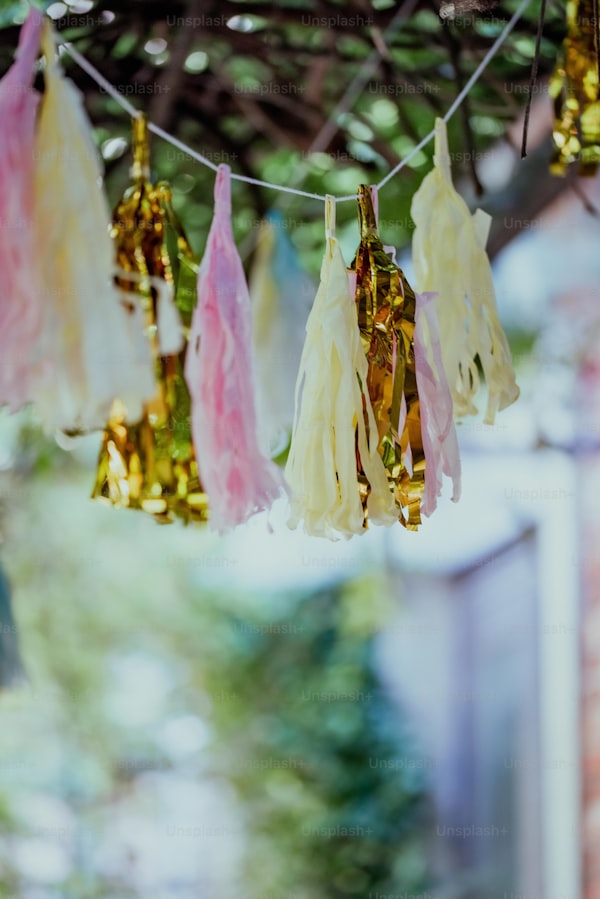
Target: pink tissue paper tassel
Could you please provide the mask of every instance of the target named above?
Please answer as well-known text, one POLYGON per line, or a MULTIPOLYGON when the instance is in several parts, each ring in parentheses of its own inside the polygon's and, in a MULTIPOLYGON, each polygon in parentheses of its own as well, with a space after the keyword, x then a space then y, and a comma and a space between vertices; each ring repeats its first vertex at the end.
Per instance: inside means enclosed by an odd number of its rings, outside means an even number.
POLYGON ((36 254, 32 236, 34 149, 35 126, 39 95, 32 89, 35 62, 39 52, 43 14, 32 8, 21 30, 16 60, 0 82, 0 405, 7 404, 13 412, 31 400, 35 358, 41 320, 40 289, 36 275, 36 254))
POLYGON ((241 260, 234 243, 231 225, 231 174, 229 166, 223 164, 218 167, 215 186, 215 208, 205 252, 198 274, 198 301, 193 315, 185 367, 185 374, 192 401, 192 433, 202 482, 209 499, 211 525, 220 532, 244 522, 255 512, 270 508, 284 484, 282 473, 275 464, 260 453, 257 437, 252 353, 250 298, 241 260))
POLYGON ((426 463, 424 493, 422 503, 422 511, 425 516, 430 516, 437 506, 437 499, 441 492, 443 474, 453 479, 453 501, 459 500, 461 487, 461 467, 457 437, 454 423, 452 397, 443 367, 438 322, 433 300, 438 294, 429 292, 415 295, 416 299, 414 346, 416 377, 420 403, 422 437, 426 463), (433 359, 428 361, 424 331, 428 328, 433 359))

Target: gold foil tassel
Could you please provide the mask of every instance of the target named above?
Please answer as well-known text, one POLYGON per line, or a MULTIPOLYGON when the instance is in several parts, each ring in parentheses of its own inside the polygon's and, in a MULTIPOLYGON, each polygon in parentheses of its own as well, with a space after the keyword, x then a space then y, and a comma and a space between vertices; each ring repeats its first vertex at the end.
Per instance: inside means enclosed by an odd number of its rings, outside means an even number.
MULTIPOLYGON (((379 236, 369 188, 362 184, 359 189, 358 207, 361 241, 349 271, 357 273, 355 293, 361 338, 368 362, 367 386, 378 430, 379 448, 401 523, 410 530, 416 530, 421 522, 421 500, 424 488, 425 466, 414 355, 415 296, 401 269, 393 263, 385 251, 379 236)), ((357 454, 359 488, 366 522, 369 484, 360 464, 360 458, 357 454)))
POLYGON ((599 42, 598 0, 568 0, 566 5, 567 17, 567 33, 549 88, 550 95, 554 100, 555 118, 553 137, 555 148, 550 168, 553 174, 565 175, 569 165, 579 160, 579 174, 584 176, 595 175, 600 158, 600 117, 598 48, 599 42))
POLYGON ((191 316, 196 300, 197 262, 172 207, 170 186, 164 182, 152 184, 150 173, 149 138, 146 120, 142 117, 133 120, 133 164, 131 170, 132 185, 126 190, 114 211, 111 234, 115 246, 117 273, 116 280, 123 302, 131 315, 131 328, 141 328, 140 353, 149 345, 156 373, 156 395, 145 407, 141 421, 134 425, 126 424, 124 403, 115 400, 103 436, 93 497, 106 499, 116 506, 140 509, 151 514, 160 522, 172 522, 176 516, 185 520, 205 521, 208 517, 207 498, 200 483, 190 430, 190 398, 183 374, 184 361, 191 316))

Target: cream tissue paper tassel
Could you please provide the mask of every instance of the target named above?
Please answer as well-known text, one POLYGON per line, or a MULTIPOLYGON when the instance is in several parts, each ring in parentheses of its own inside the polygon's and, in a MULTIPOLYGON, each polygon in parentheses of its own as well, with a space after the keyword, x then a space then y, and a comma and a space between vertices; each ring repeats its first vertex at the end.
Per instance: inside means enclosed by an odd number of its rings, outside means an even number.
POLYGON ((42 374, 34 396, 41 417, 48 430, 86 431, 103 428, 116 396, 126 404, 129 422, 141 417, 143 402, 152 398, 155 388, 150 354, 142 359, 132 346, 131 331, 114 280, 115 252, 109 233, 111 218, 103 188, 101 163, 78 90, 63 74, 57 58, 54 34, 50 20, 45 21, 41 46, 47 63, 44 72, 45 86, 36 138, 34 184, 34 233, 43 294, 43 324, 39 355, 42 374))
POLYGON ((445 121, 438 118, 436 122, 434 168, 425 178, 412 200, 411 214, 416 226, 412 248, 416 290, 420 293, 433 292, 438 294, 435 303, 439 321, 443 362, 454 402, 454 414, 458 417, 478 413, 474 400, 481 381, 475 359, 479 358, 487 386, 487 404, 484 421, 488 424, 494 424, 496 412, 510 406, 519 396, 508 343, 499 320, 490 265, 485 249, 491 221, 490 215, 478 209, 472 216, 466 203, 453 187, 445 121))
POLYGON ((306 534, 334 539, 365 533, 365 524, 357 476, 357 452, 370 485, 367 505, 369 521, 389 526, 397 521, 395 506, 378 448, 378 431, 367 390, 367 361, 360 337, 355 301, 350 293, 346 266, 335 233, 335 199, 329 195, 326 200, 326 250, 322 265, 320 284, 306 328, 306 338, 296 387, 295 416, 290 452, 285 474, 292 493, 290 526, 295 528, 302 519, 306 534))

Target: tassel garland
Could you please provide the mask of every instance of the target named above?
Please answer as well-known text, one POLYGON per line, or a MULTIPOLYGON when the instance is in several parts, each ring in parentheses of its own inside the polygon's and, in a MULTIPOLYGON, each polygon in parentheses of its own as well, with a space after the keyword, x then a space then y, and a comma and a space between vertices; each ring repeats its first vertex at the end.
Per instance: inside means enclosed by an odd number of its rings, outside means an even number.
MULTIPOLYGON (((141 114, 133 119, 131 183, 110 215, 102 183, 102 167, 79 92, 61 71, 52 23, 33 9, 22 28, 16 61, 0 83, 0 404, 14 411, 33 401, 46 429, 76 433, 103 431, 93 498, 151 514, 159 522, 207 522, 220 533, 242 523, 289 491, 291 528, 301 524, 308 535, 337 539, 364 534, 370 523, 389 526, 397 521, 413 532, 436 508, 445 476, 452 480, 452 501, 459 500, 462 474, 454 418, 476 413, 481 368, 487 386, 486 423, 519 397, 508 344, 499 320, 486 244, 491 218, 479 210, 473 214, 453 187, 445 121, 436 119, 434 166, 413 198, 415 293, 377 230, 377 186, 358 187, 359 246, 348 269, 335 234, 335 198, 325 197, 325 246, 318 289, 309 315, 313 291, 276 212, 262 226, 248 287, 231 226, 231 170, 226 164, 217 168, 213 217, 202 261, 198 261, 175 214, 169 184, 151 178, 148 123, 141 114), (42 95, 33 90, 37 56, 45 57, 42 95), (268 456, 286 451, 292 433, 285 473, 268 456)), ((557 102, 555 170, 579 158, 583 172, 594 171, 600 156, 597 55, 586 24, 572 17, 592 11, 591 0, 570 0, 569 33, 552 89, 557 102)))

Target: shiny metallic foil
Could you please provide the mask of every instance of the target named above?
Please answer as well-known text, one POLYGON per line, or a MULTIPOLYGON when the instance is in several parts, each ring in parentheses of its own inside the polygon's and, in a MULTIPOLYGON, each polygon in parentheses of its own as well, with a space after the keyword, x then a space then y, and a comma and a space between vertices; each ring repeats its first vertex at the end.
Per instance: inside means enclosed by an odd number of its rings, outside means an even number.
MULTIPOLYGON (((400 268, 394 264, 386 253, 377 231, 375 216, 368 186, 360 185, 358 206, 361 240, 350 270, 356 272, 356 299, 360 332, 368 363, 367 385, 379 434, 379 449, 398 511, 399 521, 410 530, 416 530, 421 522, 421 500, 424 488, 425 467, 414 357, 415 295, 400 268), (402 433, 398 433, 403 395, 406 402, 407 414, 402 433), (409 442, 412 453, 412 475, 407 454, 409 442)), ((358 478, 366 526, 367 522, 366 503, 370 489, 362 467, 357 449, 358 478)))
POLYGON ((142 419, 135 425, 126 423, 123 403, 115 401, 103 437, 92 498, 105 499, 116 506, 139 509, 151 514, 157 521, 167 523, 178 517, 186 521, 207 521, 208 503, 199 479, 190 430, 190 396, 183 376, 185 352, 192 312, 196 301, 197 262, 172 207, 170 187, 164 182, 150 183, 149 138, 145 118, 133 120, 133 148, 132 183, 114 209, 112 229, 119 275, 116 279, 125 300, 142 306, 146 336, 150 343, 155 364, 157 388, 155 398, 145 405, 142 419), (181 319, 185 338, 184 349, 177 355, 160 356, 157 327, 157 290, 148 282, 150 277, 162 279, 173 285, 175 303, 181 319), (137 278, 129 281, 122 272, 132 272, 137 278))
POLYGON ((598 0, 568 0, 566 5, 567 17, 567 34, 560 52, 556 68, 550 82, 549 91, 554 100, 555 121, 553 130, 554 152, 551 164, 552 174, 565 175, 569 164, 579 161, 579 175, 595 175, 600 159, 600 113, 598 59, 600 28, 598 20, 598 0))

